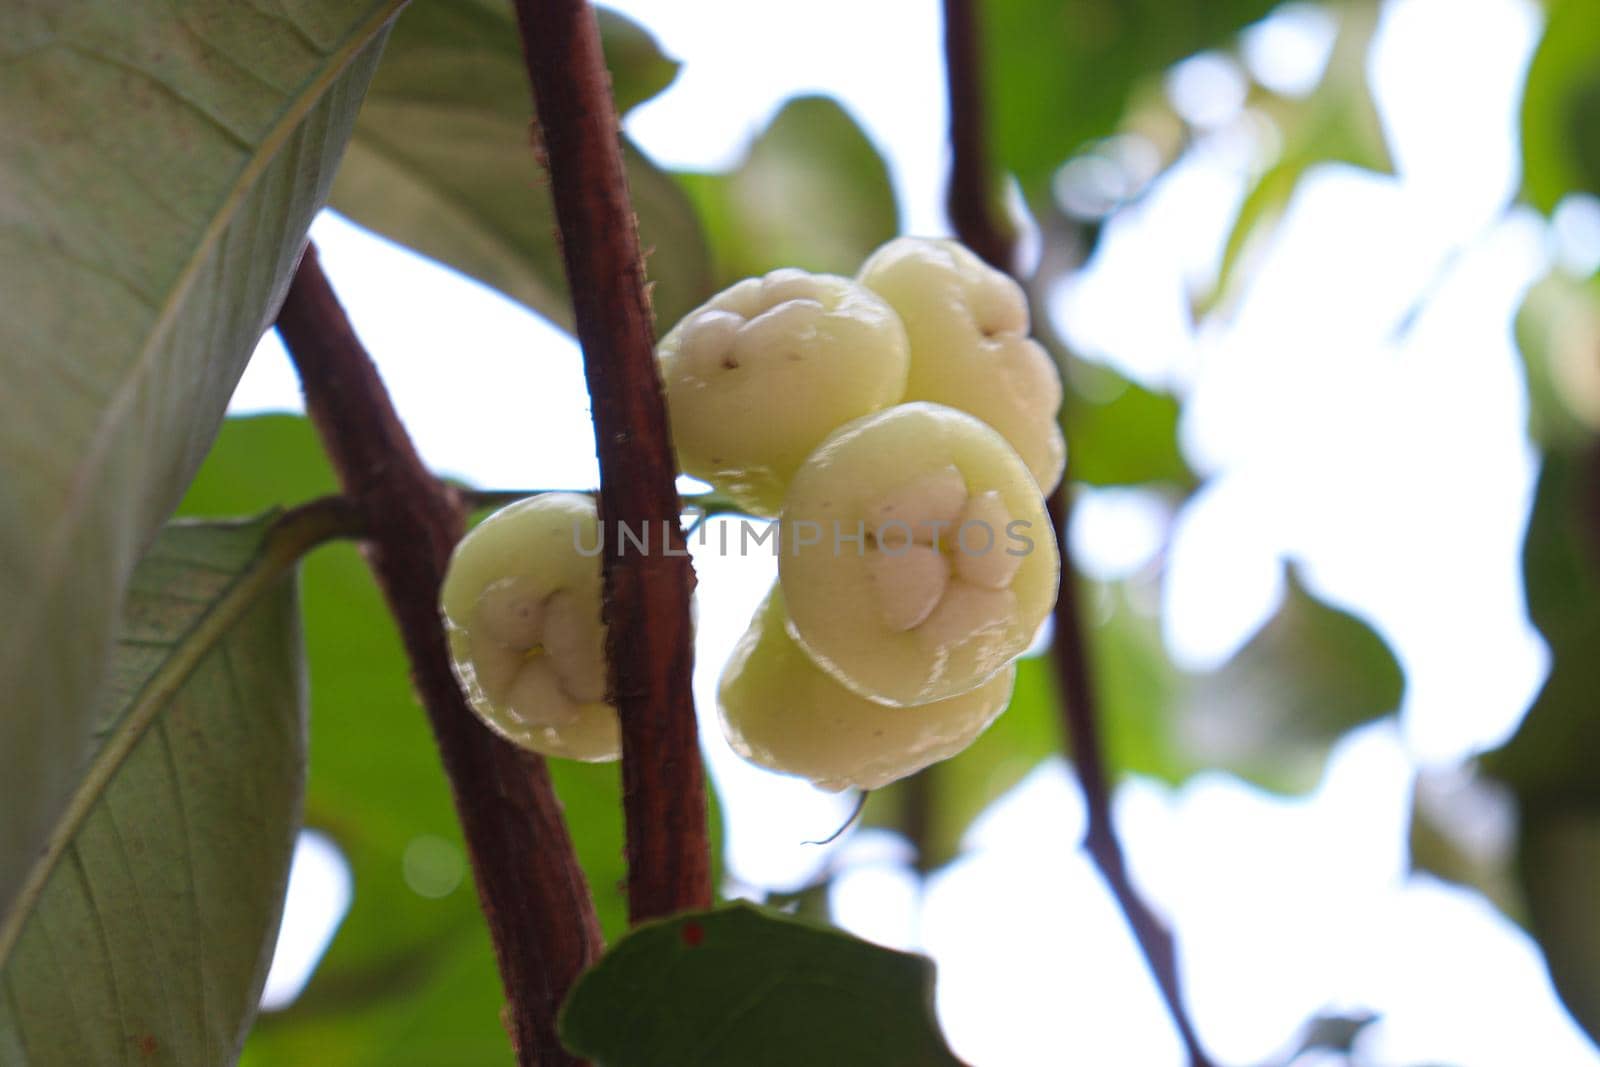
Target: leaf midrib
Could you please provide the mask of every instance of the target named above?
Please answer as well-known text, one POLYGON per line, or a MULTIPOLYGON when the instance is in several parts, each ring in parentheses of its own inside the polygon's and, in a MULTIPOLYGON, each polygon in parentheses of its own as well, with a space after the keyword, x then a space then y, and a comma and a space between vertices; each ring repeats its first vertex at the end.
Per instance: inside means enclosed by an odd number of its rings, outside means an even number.
MULTIPOLYGON (((65 506, 54 523, 41 567, 44 577, 40 587, 46 598, 59 592, 63 577, 74 569, 63 565, 64 554, 74 546, 64 532, 75 525, 94 496, 95 476, 102 469, 105 456, 127 417, 137 383, 149 374, 151 362, 170 333, 203 267, 238 215, 255 184, 305 118, 348 67, 351 60, 371 42, 407 0, 389 0, 331 53, 321 73, 307 82, 282 113, 235 180, 170 289, 140 351, 115 388, 94 435, 72 479, 65 506)), ((8 943, 0 937, 0 964, 5 958, 8 943)), ((22 645, 12 645, 21 657, 22 645)))

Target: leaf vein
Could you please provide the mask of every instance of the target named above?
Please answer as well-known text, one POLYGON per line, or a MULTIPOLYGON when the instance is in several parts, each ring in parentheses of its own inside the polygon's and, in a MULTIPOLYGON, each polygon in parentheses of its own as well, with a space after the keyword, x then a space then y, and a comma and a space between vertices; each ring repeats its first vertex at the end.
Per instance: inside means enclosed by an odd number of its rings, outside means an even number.
POLYGON ((209 983, 207 974, 205 929, 199 907, 200 892, 186 795, 173 750, 167 719, 164 715, 158 720, 156 733, 160 740, 176 805, 177 823, 181 840, 181 849, 188 868, 190 891, 186 896, 189 902, 194 926, 194 958, 199 996, 199 1022, 206 1062, 212 1062, 210 1014, 207 991, 209 983))

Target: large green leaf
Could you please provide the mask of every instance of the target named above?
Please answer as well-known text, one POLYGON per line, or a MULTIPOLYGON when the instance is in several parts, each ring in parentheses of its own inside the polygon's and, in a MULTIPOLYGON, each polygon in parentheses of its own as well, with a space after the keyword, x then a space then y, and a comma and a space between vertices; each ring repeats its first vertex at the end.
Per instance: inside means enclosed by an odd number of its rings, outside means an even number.
POLYGON ((1530 66, 1523 94, 1521 135, 1525 192, 1533 204, 1545 212, 1551 211, 1564 195, 1577 190, 1600 194, 1600 0, 1550 0, 1546 30, 1530 66))
POLYGON ((713 248, 718 288, 783 266, 853 276, 871 251, 897 234, 898 211, 887 168, 871 141, 839 104, 826 97, 808 96, 787 101, 736 168, 725 174, 680 174, 700 211, 713 248))
POLYGON ((1181 452, 1178 437, 1181 403, 1173 394, 1153 391, 1104 366, 1073 359, 1067 374, 1072 385, 1061 418, 1067 441, 1071 481, 1098 487, 1162 483, 1189 489, 1197 482, 1181 452))
POLYGON ((1115 132, 1135 90, 1178 61, 1198 51, 1226 44, 1240 28, 1268 13, 1278 0, 1010 0, 982 5, 982 33, 993 144, 998 167, 1016 173, 1029 200, 1046 198, 1053 171, 1088 142, 1115 132))
MULTIPOLYGON (((335 840, 350 865, 354 885, 353 904, 303 995, 286 1010, 264 1014, 250 1037, 246 1064, 314 1063, 321 1067, 509 1064, 512 1053, 499 1017, 503 993, 469 873, 442 895, 424 896, 407 879, 406 853, 423 842, 435 852, 466 854, 435 744, 410 686, 408 662, 380 594, 355 546, 337 543, 314 554, 302 566, 307 662, 312 677, 311 762, 305 821, 335 840)), ((336 482, 308 421, 289 415, 229 419, 180 510, 191 515, 231 514, 328 493, 336 482)), ((620 788, 617 767, 552 760, 548 763, 607 935, 618 936, 627 928, 620 788)))
MULTIPOLYGON (((245 1063, 394 1063, 507 1064, 510 1045, 497 1017, 503 996, 469 876, 442 897, 422 896, 407 883, 404 856, 414 841, 443 842, 465 860, 465 850, 431 734, 409 685, 408 663, 381 596, 355 545, 336 544, 309 558, 303 566, 303 595, 308 667, 312 678, 311 763, 305 822, 334 839, 350 866, 354 889, 351 907, 305 993, 289 1010, 264 1014, 249 1038, 245 1063)), ((180 510, 193 516, 230 514, 328 493, 337 484, 310 424, 295 416, 229 419, 180 510)), ((580 820, 588 804, 568 817, 580 820)))
MULTIPOLYGON (((569 330, 573 324, 550 195, 533 147, 530 89, 511 7, 505 0, 417 0, 396 23, 333 190, 332 205, 355 221, 494 287, 569 330)), ((708 255, 693 209, 678 185, 625 140, 624 149, 658 323, 668 326, 710 294, 708 255)), ((676 71, 638 26, 607 12, 601 26, 620 107, 625 108, 663 88, 676 71)))
POLYGON ((1529 614, 1550 648, 1551 670, 1519 730, 1508 745, 1485 758, 1485 767, 1514 790, 1519 812, 1518 878, 1530 928, 1542 946, 1555 984, 1569 1010, 1593 1037, 1600 1040, 1600 781, 1594 770, 1600 758, 1600 599, 1600 524, 1596 520, 1597 454, 1592 440, 1584 451, 1546 453, 1524 547, 1523 567, 1529 614))
POLYGON ((693 1064, 697 1067, 815 1067, 819 1064, 871 1064, 877 1067, 960 1065, 941 1037, 932 1011, 933 967, 927 959, 878 947, 844 934, 742 904, 646 924, 628 935, 578 981, 562 1011, 561 1034, 567 1046, 607 1067, 658 1067, 665 1064, 693 1064))
MULTIPOLYGON (((434 745, 410 687, 407 661, 379 593, 355 545, 334 545, 306 561, 303 572, 307 657, 312 679, 312 762, 307 802, 307 823, 332 837, 351 865, 356 901, 330 952, 330 960, 357 947, 375 960, 403 960, 419 946, 472 922, 475 910, 470 890, 437 900, 421 897, 407 887, 401 862, 408 843, 426 834, 462 847, 434 745)), ((229 420, 179 511, 191 515, 226 515, 332 492, 336 482, 309 423, 298 416, 266 416, 229 420)))
POLYGON ((292 564, 321 531, 303 518, 274 526, 271 517, 243 524, 169 524, 132 575, 108 692, 97 719, 95 751, 0 937, 0 1061, 12 1067, 125 1063, 192 1065, 233 1063, 254 1014, 276 935, 301 807, 305 760, 305 686, 292 564))
POLYGON ((281 299, 311 217, 320 205, 398 0, 333 0, 264 6, 187 0, 64 0, 5 5, 0 14, 0 190, 0 262, 7 263, 0 328, 0 377, 6 384, 0 419, 0 601, 13 621, 0 648, 0 688, 8 702, 0 721, 0 780, 7 784, 0 830, 0 914, 5 911, 63 804, 90 745, 96 703, 123 590, 135 563, 199 466, 246 360, 281 299))
MULTIPOLYGON (((1314 598, 1291 572, 1286 598, 1278 613, 1228 661, 1214 671, 1192 672, 1176 669, 1164 651, 1157 620, 1125 586, 1086 585, 1083 594, 1088 615, 1097 619, 1088 636, 1107 758, 1117 773, 1142 774, 1177 783, 1204 769, 1223 769, 1275 791, 1298 791, 1314 786, 1329 747, 1349 729, 1397 710, 1404 685, 1399 665, 1380 637, 1361 621, 1314 598)), ((1042 761, 1062 751, 1061 708, 1049 656, 1021 661, 1013 704, 965 753, 929 769, 930 810, 924 814, 923 861, 931 868, 958 854, 962 835, 980 812, 1042 761)), ((901 785, 876 793, 868 807, 872 821, 901 826, 907 801, 901 785)))

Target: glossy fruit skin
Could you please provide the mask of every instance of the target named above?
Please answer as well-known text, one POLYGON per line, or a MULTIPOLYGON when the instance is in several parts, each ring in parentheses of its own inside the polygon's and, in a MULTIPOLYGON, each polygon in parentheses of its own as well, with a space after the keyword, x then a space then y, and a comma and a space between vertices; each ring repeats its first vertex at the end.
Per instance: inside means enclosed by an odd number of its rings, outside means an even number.
POLYGON ((775 588, 759 609, 724 670, 719 689, 719 717, 730 746, 746 760, 776 772, 803 777, 825 790, 877 789, 964 750, 1007 707, 1013 688, 1016 667, 1008 665, 979 687, 954 698, 913 707, 887 707, 850 692, 819 668, 791 638, 781 590, 775 588))
POLYGON ((856 279, 883 298, 901 318, 909 339, 911 358, 904 400, 940 403, 969 412, 997 429, 1024 459, 1045 496, 1057 487, 1065 468, 1065 443, 1058 421, 1063 391, 1055 362, 1029 334, 1029 313, 1025 293, 1011 277, 989 266, 958 242, 908 237, 895 239, 872 253, 856 279))
POLYGON ((821 668, 854 693, 881 704, 908 706, 951 698, 984 684, 1026 650, 1055 601, 1060 568, 1055 542, 1037 485, 1022 459, 994 429, 967 413, 934 403, 902 404, 843 426, 825 441, 794 476, 780 521, 779 573, 794 639, 821 668), (925 528, 929 515, 949 521, 939 545, 905 541, 899 526, 925 528), (980 507, 1007 517, 1002 530, 993 519, 967 530, 961 517, 980 507), (935 605, 917 620, 926 604, 904 594, 904 582, 926 582, 935 605), (900 562, 915 556, 927 561, 936 552, 930 565, 913 567, 900 562), (964 502, 948 487, 958 483, 964 502))
POLYGON ((849 278, 786 269, 735 284, 683 319, 658 343, 657 354, 666 393, 674 443, 683 472, 708 482, 756 515, 776 516, 791 475, 824 437, 839 425, 897 402, 906 388, 908 345, 900 319, 881 299, 849 278))
POLYGON ((440 604, 454 670, 471 707, 490 728, 520 746, 543 754, 589 762, 615 761, 620 755, 620 733, 615 708, 605 700, 604 630, 601 621, 601 564, 598 555, 583 556, 576 547, 597 544, 598 528, 594 500, 583 494, 543 493, 503 508, 472 529, 455 548, 442 587, 440 604))

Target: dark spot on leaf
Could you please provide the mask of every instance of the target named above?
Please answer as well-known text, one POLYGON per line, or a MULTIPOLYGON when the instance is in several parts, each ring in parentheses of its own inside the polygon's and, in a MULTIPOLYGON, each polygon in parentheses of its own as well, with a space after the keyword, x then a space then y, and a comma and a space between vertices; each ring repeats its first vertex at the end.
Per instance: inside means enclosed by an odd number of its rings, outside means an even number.
POLYGON ((725 369, 737 369, 740 365, 737 359, 731 353, 722 359, 721 364, 725 369))
POLYGON ((155 1037, 149 1034, 141 1035, 137 1040, 137 1044, 140 1054, 146 1058, 155 1056, 158 1050, 158 1043, 155 1037))
POLYGON ((680 931, 680 935, 684 944, 691 948, 697 947, 703 942, 705 934, 704 929, 698 922, 689 921, 684 923, 680 931))

